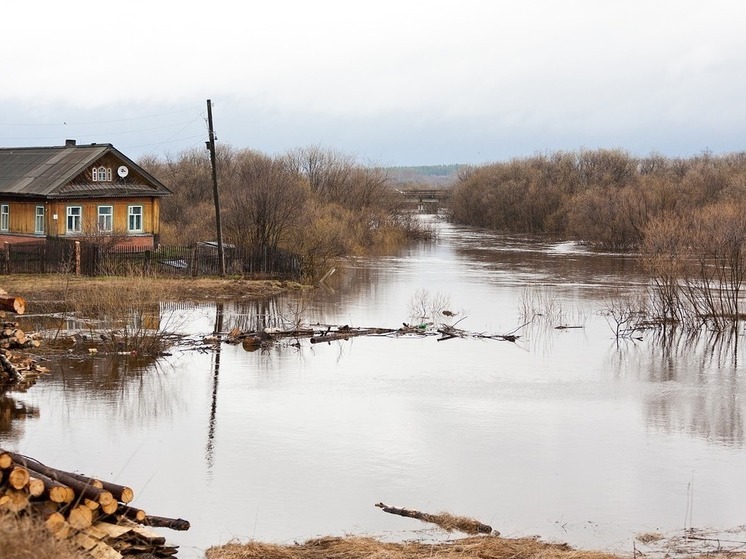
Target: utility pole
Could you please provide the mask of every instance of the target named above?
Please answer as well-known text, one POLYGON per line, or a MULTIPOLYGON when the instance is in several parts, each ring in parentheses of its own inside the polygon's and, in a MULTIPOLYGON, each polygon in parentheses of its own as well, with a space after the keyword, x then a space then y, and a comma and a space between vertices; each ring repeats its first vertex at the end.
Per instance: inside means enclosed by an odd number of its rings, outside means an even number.
POLYGON ((207 106, 209 135, 208 148, 210 152, 210 156, 212 169, 212 174, 214 201, 216 221, 219 267, 219 271, 221 278, 226 275, 221 219, 216 167, 215 144, 215 139, 213 127, 212 110, 211 100, 207 99, 207 106))

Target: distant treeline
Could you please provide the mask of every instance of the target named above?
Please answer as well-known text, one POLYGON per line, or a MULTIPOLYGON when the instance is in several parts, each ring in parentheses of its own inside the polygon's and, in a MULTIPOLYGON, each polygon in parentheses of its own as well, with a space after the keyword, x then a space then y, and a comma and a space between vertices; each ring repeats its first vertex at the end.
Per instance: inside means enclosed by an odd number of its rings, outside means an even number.
POLYGON ((396 166, 384 168, 393 176, 423 176, 427 177, 434 176, 455 177, 459 170, 465 165, 459 164, 451 164, 449 165, 438 165, 416 166, 396 166))
POLYGON ((635 157, 620 149, 601 149, 535 155, 487 165, 461 168, 451 201, 452 218, 460 223, 509 232, 552 233, 612 248, 642 248, 648 230, 661 231, 661 220, 691 221, 695 215, 727 213, 726 208, 743 208, 746 198, 746 152, 716 156, 707 151, 689 158, 669 158, 656 153, 643 157, 635 157))
POLYGON ((391 183, 400 186, 412 185, 419 186, 425 185, 432 188, 444 187, 450 187, 456 182, 459 170, 465 166, 457 163, 448 165, 410 166, 398 166, 382 168, 381 170, 389 177, 391 183))

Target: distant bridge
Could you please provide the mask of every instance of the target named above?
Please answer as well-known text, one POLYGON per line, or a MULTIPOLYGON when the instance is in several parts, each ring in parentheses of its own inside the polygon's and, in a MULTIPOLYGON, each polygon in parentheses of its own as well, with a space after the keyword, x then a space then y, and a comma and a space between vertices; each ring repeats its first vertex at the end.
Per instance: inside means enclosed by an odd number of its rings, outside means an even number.
POLYGON ((428 189, 415 189, 397 190, 410 202, 416 204, 419 212, 424 213, 436 213, 438 209, 444 206, 446 202, 450 199, 452 192, 452 188, 445 188, 437 189, 432 188, 428 189))

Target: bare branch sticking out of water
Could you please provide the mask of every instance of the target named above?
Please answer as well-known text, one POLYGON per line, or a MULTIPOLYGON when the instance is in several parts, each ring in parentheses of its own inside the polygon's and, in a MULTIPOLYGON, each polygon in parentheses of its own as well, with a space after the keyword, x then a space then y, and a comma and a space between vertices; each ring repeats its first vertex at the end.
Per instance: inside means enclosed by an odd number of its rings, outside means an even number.
POLYGON ((386 505, 378 502, 375 506, 382 509, 385 512, 405 517, 414 518, 426 522, 436 524, 442 529, 448 532, 457 531, 472 535, 481 534, 486 534, 499 535, 499 532, 493 530, 491 526, 482 523, 478 521, 467 517, 457 516, 447 513, 431 514, 411 509, 392 507, 386 505))

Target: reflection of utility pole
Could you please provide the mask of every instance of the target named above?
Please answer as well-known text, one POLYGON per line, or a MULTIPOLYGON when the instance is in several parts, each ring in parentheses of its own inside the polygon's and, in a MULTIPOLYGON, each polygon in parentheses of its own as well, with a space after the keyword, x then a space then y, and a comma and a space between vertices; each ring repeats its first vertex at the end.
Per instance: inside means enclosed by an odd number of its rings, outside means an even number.
POLYGON ((208 122, 209 134, 208 148, 210 152, 210 157, 211 161, 214 201, 216 220, 219 266, 219 272, 221 277, 226 275, 222 231, 218 188, 216 167, 215 144, 215 137, 213 127, 211 99, 207 101, 208 122))
POLYGON ((218 384, 220 365, 220 360, 221 342, 220 337, 223 327, 223 320, 224 310, 223 303, 216 303, 216 315, 213 335, 218 336, 217 346, 213 355, 213 379, 211 408, 208 429, 208 438, 206 448, 206 457, 208 470, 211 470, 214 462, 214 441, 216 426, 218 384))

